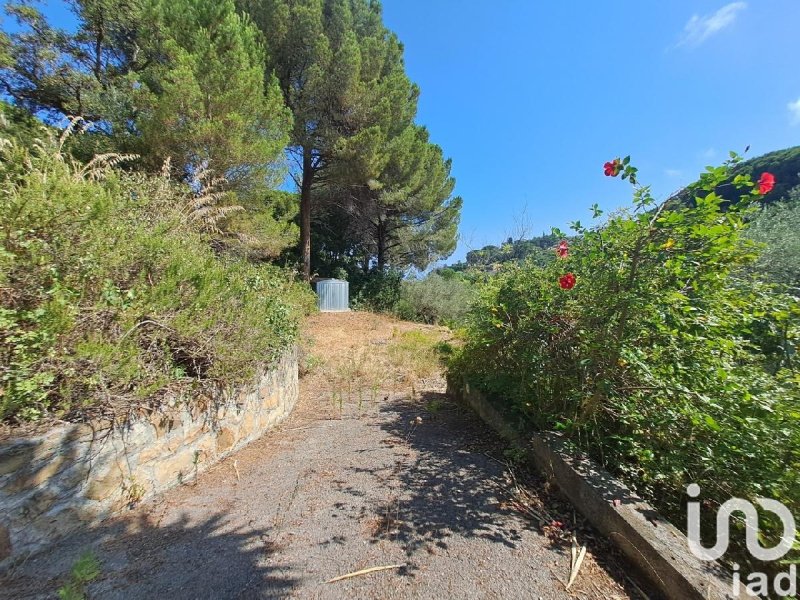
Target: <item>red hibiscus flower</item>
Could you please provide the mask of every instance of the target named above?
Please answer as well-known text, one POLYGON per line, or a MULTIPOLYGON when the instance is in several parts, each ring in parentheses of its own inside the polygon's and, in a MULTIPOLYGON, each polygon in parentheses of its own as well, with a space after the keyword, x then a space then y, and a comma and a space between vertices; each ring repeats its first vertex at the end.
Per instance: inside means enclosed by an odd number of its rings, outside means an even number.
POLYGON ((576 276, 572 273, 567 273, 559 278, 559 284, 562 289, 566 290, 570 290, 574 287, 576 282, 576 276))
POLYGON ((559 258, 567 258, 569 250, 568 249, 568 244, 566 240, 562 240, 556 248, 556 252, 559 258))
POLYGON ((622 164, 619 158, 617 158, 612 161, 604 163, 604 174, 607 176, 615 177, 621 172, 622 168, 622 164))
POLYGON ((768 172, 763 172, 758 182, 759 188, 759 192, 762 196, 768 193, 774 188, 775 183, 775 179, 774 175, 768 172))

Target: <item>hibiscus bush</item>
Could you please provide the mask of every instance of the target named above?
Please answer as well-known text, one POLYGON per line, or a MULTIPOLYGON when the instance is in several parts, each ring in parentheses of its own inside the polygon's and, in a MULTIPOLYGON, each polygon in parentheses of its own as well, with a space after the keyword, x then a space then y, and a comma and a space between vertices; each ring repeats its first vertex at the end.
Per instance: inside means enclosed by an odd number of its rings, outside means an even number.
MULTIPOLYGON (((733 496, 778 498, 800 515, 800 381, 795 350, 800 334, 800 311, 797 300, 760 279, 745 267, 757 259, 762 246, 742 235, 759 206, 759 200, 775 183, 768 173, 755 183, 743 175, 733 179, 724 197, 713 191, 729 179, 730 168, 741 159, 734 154, 726 165, 708 169, 689 191, 691 200, 655 201, 649 187, 641 186, 629 158, 613 160, 604 166, 605 175, 625 179, 633 186, 633 206, 590 228, 574 222, 575 238, 553 249, 558 259, 545 266, 527 264, 507 269, 483 286, 476 309, 471 312, 464 342, 451 365, 451 377, 463 377, 515 411, 521 423, 542 430, 558 430, 619 476, 681 526, 685 521, 685 490, 690 481, 701 485, 704 497, 719 504, 733 496)), ((594 205, 593 217, 598 220, 603 212, 594 205)))

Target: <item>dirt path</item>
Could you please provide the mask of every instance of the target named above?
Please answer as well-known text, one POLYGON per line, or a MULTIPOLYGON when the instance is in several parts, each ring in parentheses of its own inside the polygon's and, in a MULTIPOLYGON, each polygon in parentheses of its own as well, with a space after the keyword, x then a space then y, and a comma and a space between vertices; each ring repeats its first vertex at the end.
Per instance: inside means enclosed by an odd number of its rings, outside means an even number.
POLYGON ((52 597, 77 557, 90 548, 101 562, 102 576, 89 587, 89 598, 605 598, 641 598, 612 553, 602 542, 593 543, 592 531, 575 522, 571 507, 544 493, 545 484, 529 473, 516 472, 516 486, 504 458, 504 446, 476 417, 444 396, 444 385, 430 351, 430 340, 444 336, 443 330, 396 322, 370 314, 318 314, 307 325, 311 353, 304 360, 313 370, 302 380, 301 399, 291 417, 278 429, 184 485, 95 530, 69 539, 51 552, 31 560, 0 585, 0 597, 52 597), (590 540, 590 552, 574 587, 564 591, 569 569, 569 532, 575 526, 580 541, 590 540), (326 580, 361 569, 386 565, 403 566, 330 584, 326 580), (521 514, 520 510, 542 514, 544 525, 521 514))

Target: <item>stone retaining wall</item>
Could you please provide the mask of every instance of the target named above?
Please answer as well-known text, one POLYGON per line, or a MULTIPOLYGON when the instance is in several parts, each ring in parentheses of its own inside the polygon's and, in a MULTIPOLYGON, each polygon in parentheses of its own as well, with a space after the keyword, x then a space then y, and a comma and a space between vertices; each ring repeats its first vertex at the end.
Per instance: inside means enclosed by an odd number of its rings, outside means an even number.
POLYGON ((287 416, 298 398, 297 350, 290 350, 269 370, 258 375, 251 384, 207 397, 195 398, 189 403, 174 401, 157 413, 132 418, 123 423, 63 424, 38 437, 23 438, 0 443, 0 572, 19 559, 44 548, 64 534, 96 523, 112 514, 190 479, 224 457, 256 439, 287 416))

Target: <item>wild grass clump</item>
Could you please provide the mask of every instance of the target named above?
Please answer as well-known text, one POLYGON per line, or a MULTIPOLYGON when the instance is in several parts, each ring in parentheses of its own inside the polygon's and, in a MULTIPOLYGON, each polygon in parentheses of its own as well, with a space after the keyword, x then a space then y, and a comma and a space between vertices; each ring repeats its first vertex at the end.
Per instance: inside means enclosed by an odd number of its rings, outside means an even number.
POLYGON ((278 268, 254 264, 214 251, 212 233, 232 209, 215 205, 222 197, 173 183, 167 178, 130 174, 115 168, 130 157, 107 155, 84 165, 73 161, 60 151, 63 143, 44 132, 31 150, 2 138, 0 231, 0 421, 35 420, 48 415, 75 419, 94 409, 156 398, 165 393, 199 385, 225 385, 247 380, 260 364, 269 362, 296 339, 298 314, 312 306, 311 295, 278 268))
POLYGON ((395 332, 388 347, 388 359, 401 380, 413 383, 417 380, 429 378, 437 374, 441 368, 440 352, 438 351, 441 336, 415 330, 400 332, 395 332))

